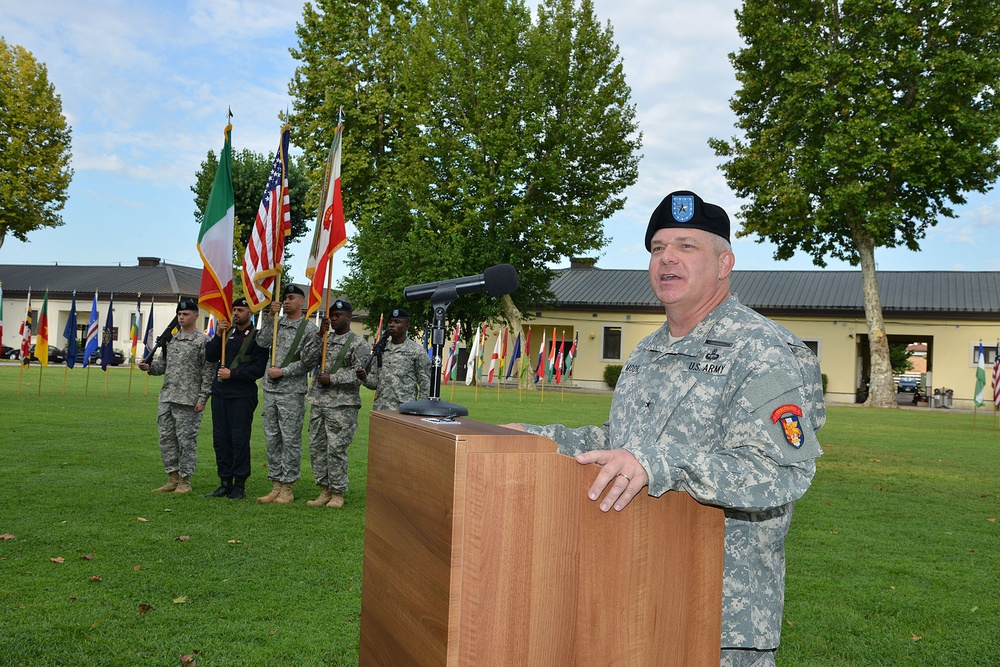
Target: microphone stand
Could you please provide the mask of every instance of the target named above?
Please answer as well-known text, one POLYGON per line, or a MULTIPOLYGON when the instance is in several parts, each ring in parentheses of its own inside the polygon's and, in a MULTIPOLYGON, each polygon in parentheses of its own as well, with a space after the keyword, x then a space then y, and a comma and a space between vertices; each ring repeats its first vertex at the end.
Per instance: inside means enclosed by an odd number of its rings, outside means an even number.
POLYGON ((426 416, 445 417, 468 416, 467 408, 453 403, 445 402, 440 400, 441 378, 443 362, 443 352, 445 341, 445 316, 448 308, 458 296, 457 287, 454 283, 446 283, 438 287, 430 297, 433 313, 431 336, 433 357, 431 371, 429 395, 428 399, 407 402, 400 405, 398 409, 400 413, 426 416))

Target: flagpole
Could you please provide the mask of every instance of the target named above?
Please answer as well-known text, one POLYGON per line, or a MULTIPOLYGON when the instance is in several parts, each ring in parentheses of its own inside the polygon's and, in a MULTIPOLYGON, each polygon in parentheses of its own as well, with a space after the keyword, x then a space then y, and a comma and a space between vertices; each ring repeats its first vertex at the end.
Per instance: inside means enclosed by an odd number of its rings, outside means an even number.
MULTIPOLYGON (((89 395, 89 375, 91 368, 91 366, 88 359, 85 387, 85 397, 89 395)), ((148 383, 147 386, 148 388, 148 383)))
MULTIPOLYGON (((42 380, 42 373, 44 366, 40 361, 39 372, 39 379, 37 392, 37 396, 40 396, 42 380)), ((47 345, 47 340, 46 343, 47 345)))
POLYGON ((67 382, 69 366, 68 368, 68 364, 64 369, 64 381, 61 394, 65 396, 65 391, 67 382))
MULTIPOLYGON (((333 257, 333 253, 330 253, 325 277, 324 298, 320 305, 321 311, 321 318, 325 318, 329 313, 330 285, 332 277, 333 257)), ((326 366, 327 347, 329 332, 329 326, 324 334, 321 353, 320 370, 325 372, 326 366)))

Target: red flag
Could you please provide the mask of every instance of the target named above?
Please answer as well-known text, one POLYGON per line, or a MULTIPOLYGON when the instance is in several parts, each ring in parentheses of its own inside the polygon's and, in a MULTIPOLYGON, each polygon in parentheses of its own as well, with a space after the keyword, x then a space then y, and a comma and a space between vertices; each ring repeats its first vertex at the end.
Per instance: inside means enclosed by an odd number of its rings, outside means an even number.
POLYGON ((557 355, 555 369, 555 378, 556 384, 560 383, 562 378, 563 372, 564 353, 565 341, 565 331, 563 329, 562 336, 557 355))
POLYGON ((316 227, 305 274, 311 281, 308 298, 307 317, 316 311, 322 302, 330 259, 334 252, 345 245, 347 239, 341 192, 341 165, 343 124, 339 124, 335 133, 327 166, 316 227))
POLYGON ((1000 343, 998 343, 996 348, 992 374, 992 381, 994 392, 994 402, 997 407, 1000 408, 1000 343))
POLYGON ((32 332, 31 301, 31 292, 29 287, 27 298, 27 307, 25 316, 20 325, 19 333, 21 337, 20 353, 21 359, 26 360, 30 358, 30 349, 32 332))
POLYGON ((243 261, 244 292, 251 310, 257 312, 272 302, 274 285, 283 265, 285 240, 291 232, 290 213, 290 201, 288 187, 288 159, 287 154, 290 138, 290 126, 286 124, 282 129, 279 146, 257 211, 255 223, 250 235, 243 261))

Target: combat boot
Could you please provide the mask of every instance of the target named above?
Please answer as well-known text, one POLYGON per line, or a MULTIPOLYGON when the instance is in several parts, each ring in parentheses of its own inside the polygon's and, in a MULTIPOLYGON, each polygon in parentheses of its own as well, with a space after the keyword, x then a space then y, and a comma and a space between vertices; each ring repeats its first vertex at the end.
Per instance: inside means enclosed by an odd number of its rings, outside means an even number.
POLYGON ((186 477, 182 476, 173 492, 179 494, 191 493, 192 489, 190 483, 190 476, 186 477))
POLYGON ((321 484, 322 492, 317 499, 305 502, 308 506, 325 506, 331 499, 333 495, 328 486, 321 484))
POLYGON ((227 497, 230 499, 241 499, 245 498, 245 479, 241 479, 237 478, 230 490, 227 497))
POLYGON ((292 492, 292 482, 287 484, 282 484, 280 490, 279 495, 272 501, 277 504, 288 504, 294 502, 294 496, 292 492))
POLYGON ((280 482, 276 481, 272 481, 272 489, 267 495, 257 498, 257 501, 263 503, 271 503, 275 501, 279 494, 282 486, 280 482))
POLYGON ((336 493, 332 493, 329 501, 326 505, 326 507, 331 508, 340 508, 344 506, 344 499, 342 494, 336 493))
POLYGON ((167 483, 158 488, 154 489, 153 492, 161 493, 172 492, 176 489, 180 481, 180 476, 178 472, 175 471, 168 473, 168 479, 167 483))
POLYGON ((205 495, 204 497, 221 497, 228 496, 233 487, 232 479, 220 478, 220 485, 217 489, 210 493, 205 495))

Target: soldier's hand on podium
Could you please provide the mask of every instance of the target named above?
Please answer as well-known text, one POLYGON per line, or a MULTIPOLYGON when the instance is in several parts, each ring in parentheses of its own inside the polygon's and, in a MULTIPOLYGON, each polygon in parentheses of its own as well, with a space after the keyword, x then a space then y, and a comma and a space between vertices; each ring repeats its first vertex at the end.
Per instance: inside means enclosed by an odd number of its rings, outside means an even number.
POLYGON ((607 513, 613 506, 616 511, 621 511, 648 483, 648 476, 644 468, 634 456, 626 450, 594 450, 575 456, 577 462, 584 465, 596 463, 602 467, 588 493, 589 498, 596 501, 604 490, 608 490, 600 504, 600 510, 607 513))
POLYGON ((509 423, 505 424, 501 424, 502 427, 520 431, 526 431, 522 423, 509 423))

